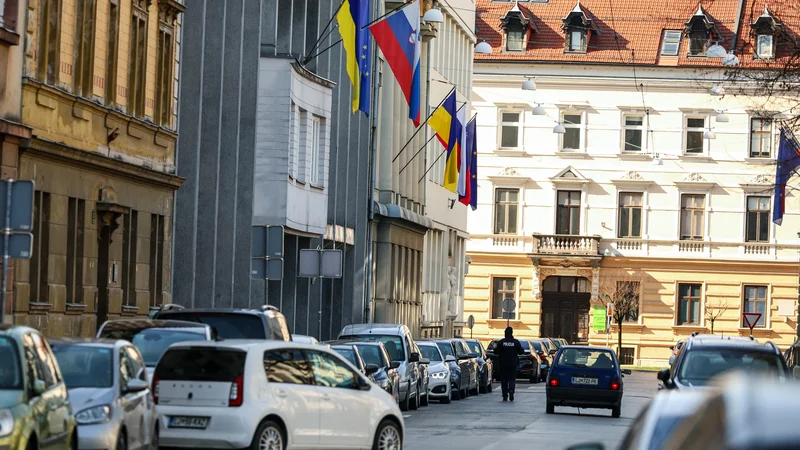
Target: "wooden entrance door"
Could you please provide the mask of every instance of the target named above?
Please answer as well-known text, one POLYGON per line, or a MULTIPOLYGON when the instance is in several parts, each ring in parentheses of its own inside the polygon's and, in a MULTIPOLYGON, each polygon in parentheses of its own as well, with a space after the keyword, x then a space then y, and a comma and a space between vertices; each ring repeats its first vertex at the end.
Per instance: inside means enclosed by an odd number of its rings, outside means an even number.
POLYGON ((589 321, 589 308, 591 293, 577 293, 545 292, 543 295, 541 337, 564 338, 570 343, 584 343, 588 341, 589 321))

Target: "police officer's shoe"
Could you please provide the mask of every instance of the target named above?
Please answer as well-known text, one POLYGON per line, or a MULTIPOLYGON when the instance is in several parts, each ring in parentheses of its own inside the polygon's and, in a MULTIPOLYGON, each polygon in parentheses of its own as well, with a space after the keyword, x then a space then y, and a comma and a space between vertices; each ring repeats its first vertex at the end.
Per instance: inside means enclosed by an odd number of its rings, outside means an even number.
POLYGON ((510 401, 512 401, 513 403, 514 399, 514 392, 511 392, 510 395, 510 401))
POLYGON ((503 403, 504 402, 508 401, 508 399, 505 395, 502 399, 503 403))

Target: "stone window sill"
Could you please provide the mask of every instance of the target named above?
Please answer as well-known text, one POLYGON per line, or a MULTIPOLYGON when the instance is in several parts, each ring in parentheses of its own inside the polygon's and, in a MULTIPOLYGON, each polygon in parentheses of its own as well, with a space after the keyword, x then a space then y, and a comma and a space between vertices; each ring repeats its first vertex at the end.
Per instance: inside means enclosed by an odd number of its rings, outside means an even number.
POLYGON ((19 45, 20 35, 14 31, 9 30, 3 27, 0 27, 0 43, 4 44, 9 47, 19 45))
POLYGON ((653 159, 652 155, 640 152, 624 152, 617 154, 617 158, 625 160, 646 160, 653 159))
POLYGON ((138 306, 123 305, 121 310, 121 314, 125 316, 132 316, 137 314, 139 310, 138 306))
POLYGON ((29 302, 29 312, 32 314, 46 314, 51 310, 53 305, 49 303, 43 302, 29 302))
POLYGON ((704 331, 707 329, 705 326, 697 325, 675 325, 673 326, 672 327, 673 331, 704 331))
POLYGON ((707 162, 711 161, 712 158, 710 156, 702 154, 684 154, 679 156, 679 159, 685 161, 707 162))
POLYGON ((754 157, 746 157, 744 161, 748 164, 757 165, 768 165, 775 164, 775 160, 771 158, 765 157, 760 158, 754 157))
POLYGON ((584 159, 589 156, 583 151, 558 151, 554 153, 558 157, 566 159, 584 159))
POLYGON ((67 303, 65 309, 65 313, 68 314, 74 314, 78 315, 83 313, 86 309, 88 305, 76 303, 67 303))
POLYGON ((527 154, 523 148, 500 148, 496 149, 494 153, 499 156, 524 156, 527 154))
POLYGON ((497 325, 502 323, 503 324, 507 323, 507 322, 511 324, 518 324, 522 323, 522 321, 518 319, 487 319, 488 324, 497 326, 497 325))

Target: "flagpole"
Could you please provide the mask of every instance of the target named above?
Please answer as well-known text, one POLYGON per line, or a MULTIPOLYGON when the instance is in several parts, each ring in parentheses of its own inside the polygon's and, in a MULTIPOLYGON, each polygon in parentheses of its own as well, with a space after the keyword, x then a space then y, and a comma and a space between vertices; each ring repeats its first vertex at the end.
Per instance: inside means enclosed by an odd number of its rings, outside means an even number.
POLYGON ((329 50, 343 41, 344 40, 340 39, 339 40, 317 53, 312 56, 308 57, 304 62, 303 65, 307 64, 308 62, 309 61, 321 55, 329 50))
MULTIPOLYGON (((336 17, 339 11, 342 7, 344 3, 344 0, 341 0, 339 5, 320 34, 320 35, 314 45, 309 52, 310 56, 317 48, 321 42, 331 34, 326 35, 325 34, 328 28, 336 17)), ((304 60, 303 65, 306 65, 312 58, 308 57, 304 60)), ((331 33, 332 33, 333 29, 332 28, 331 33)))
POLYGON ((420 125, 411 137, 396 155, 392 158, 392 163, 396 161, 402 153, 415 137, 432 116, 432 115, 447 99, 456 89, 455 85, 442 100, 437 106, 420 125))
POLYGON ((436 135, 437 134, 433 134, 413 156, 409 160, 400 170, 398 173, 398 175, 402 173, 411 163, 414 159, 417 156, 426 148, 427 144, 431 142, 436 135))
POLYGON ((422 177, 422 178, 419 179, 418 183, 424 181, 425 177, 442 156, 446 153, 447 149, 444 149, 432 164, 425 172, 422 177))
MULTIPOLYGON (((361 27, 361 29, 367 28, 383 19, 392 14, 399 11, 404 8, 414 3, 415 2, 410 2, 402 5, 380 16, 374 20, 367 24, 361 27)), ((420 0, 416 0, 414 1, 418 1, 420 0)))

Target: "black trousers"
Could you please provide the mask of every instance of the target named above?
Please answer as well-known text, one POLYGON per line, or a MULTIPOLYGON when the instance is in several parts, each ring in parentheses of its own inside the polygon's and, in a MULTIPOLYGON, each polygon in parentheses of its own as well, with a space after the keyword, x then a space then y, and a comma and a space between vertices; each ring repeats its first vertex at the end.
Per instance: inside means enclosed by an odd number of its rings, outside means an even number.
POLYGON ((502 396, 505 398, 511 393, 515 392, 516 382, 516 378, 504 378, 501 382, 502 396))

